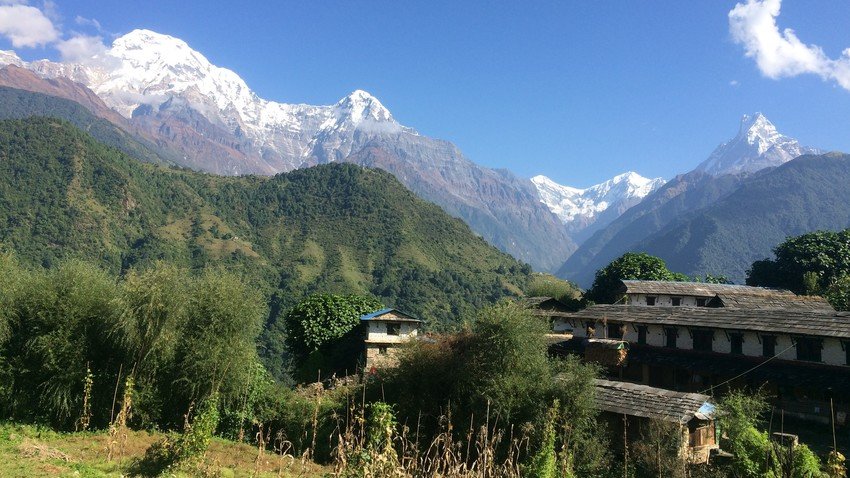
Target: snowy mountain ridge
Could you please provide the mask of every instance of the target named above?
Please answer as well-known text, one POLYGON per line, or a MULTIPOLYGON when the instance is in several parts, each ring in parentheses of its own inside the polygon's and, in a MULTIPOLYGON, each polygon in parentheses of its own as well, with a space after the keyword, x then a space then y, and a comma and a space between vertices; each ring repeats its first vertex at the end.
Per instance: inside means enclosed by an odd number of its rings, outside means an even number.
POLYGON ((281 103, 262 99, 234 71, 213 65, 205 56, 194 50, 183 40, 147 30, 139 29, 117 38, 106 52, 80 64, 57 63, 46 60, 25 63, 13 52, 0 52, 0 64, 13 64, 27 68, 46 78, 66 77, 89 87, 108 105, 129 119, 143 107, 149 107, 152 114, 183 104, 200 113, 209 121, 240 137, 246 137, 261 157, 271 153, 284 159, 270 164, 269 173, 298 168, 304 160, 314 154, 317 136, 339 133, 352 134, 356 129, 371 133, 402 133, 417 134, 415 130, 399 125, 377 98, 362 90, 356 90, 333 105, 323 106, 281 103))
POLYGON ((641 200, 649 194, 662 186, 666 181, 662 178, 648 179, 634 172, 629 171, 598 184, 584 189, 561 185, 542 175, 536 176, 530 179, 535 185, 543 203, 567 225, 579 220, 586 224, 594 222, 599 215, 610 208, 615 207, 621 213, 641 200))
POLYGON ((706 172, 715 176, 729 174, 752 173, 768 167, 779 166, 803 154, 821 154, 820 150, 800 145, 796 139, 781 134, 773 124, 761 113, 756 113, 752 115, 744 115, 741 121, 739 131, 735 138, 718 146, 704 162, 697 166, 696 170, 706 172))

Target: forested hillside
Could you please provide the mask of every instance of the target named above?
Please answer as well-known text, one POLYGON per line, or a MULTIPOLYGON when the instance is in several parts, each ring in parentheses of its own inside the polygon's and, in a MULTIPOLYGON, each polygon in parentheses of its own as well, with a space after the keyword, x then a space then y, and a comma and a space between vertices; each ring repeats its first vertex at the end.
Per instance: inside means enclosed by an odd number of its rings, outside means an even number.
POLYGON ((458 219, 450 217, 438 207, 417 198, 388 173, 346 164, 330 164, 271 177, 222 177, 141 163, 116 149, 103 145, 65 121, 53 119, 0 120, 0 225, 0 244, 30 266, 51 266, 70 256, 97 262, 113 273, 163 260, 196 270, 216 265, 235 270, 264 291, 271 302, 272 315, 313 291, 374 294, 385 303, 421 316, 436 326, 452 323, 476 307, 520 291, 526 284, 531 269, 487 244, 458 219))
POLYGON ((850 155, 832 153, 818 156, 802 156, 778 167, 750 177, 732 194, 701 210, 672 222, 665 228, 647 237, 634 248, 663 258, 671 269, 691 275, 711 274, 724 275, 737 283, 743 283, 747 270, 754 261, 772 257, 772 248, 789 237, 819 230, 840 230, 850 226, 850 155))

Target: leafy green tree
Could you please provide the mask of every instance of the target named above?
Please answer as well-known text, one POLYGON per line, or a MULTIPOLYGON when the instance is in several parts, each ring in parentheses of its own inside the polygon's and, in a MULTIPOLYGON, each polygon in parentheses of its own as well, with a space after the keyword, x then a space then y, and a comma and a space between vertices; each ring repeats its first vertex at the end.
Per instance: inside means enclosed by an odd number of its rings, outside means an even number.
POLYGON ((255 290, 248 287, 242 277, 219 270, 207 270, 192 283, 186 314, 187 318, 177 345, 174 376, 174 391, 183 401, 174 400, 177 414, 185 411, 190 401, 207 397, 214 393, 219 393, 223 403, 238 402, 239 396, 253 375, 253 368, 257 358, 255 341, 259 334, 266 311, 261 295, 255 290))
POLYGON ((300 301, 297 305, 288 311, 284 318, 287 332, 287 344, 291 351, 299 358, 303 360, 311 353, 319 350, 324 346, 343 337, 359 325, 361 316, 381 309, 383 306, 379 300, 368 296, 325 294, 313 294, 300 301))
POLYGON ((839 232, 819 231, 789 238, 774 248, 774 258, 754 262, 748 273, 746 281, 747 285, 783 288, 802 294, 824 294, 837 309, 846 310, 850 296, 850 284, 847 278, 850 273, 850 228, 839 232))
MULTIPOLYGON (((526 309, 516 303, 501 303, 480 310, 464 330, 456 334, 437 336, 434 341, 412 343, 401 352, 397 368, 385 370, 373 383, 375 395, 397 404, 400 422, 417 423, 419 417, 440 417, 450 411, 454 423, 467 423, 475 419, 475 426, 484 425, 487 416, 498 417, 499 422, 514 424, 533 423, 542 431, 547 421, 556 418, 556 427, 559 468, 578 476, 597 476, 604 461, 605 447, 600 446, 594 403, 594 380, 597 370, 572 359, 563 361, 548 358, 545 337, 548 328, 526 309), (539 404, 557 402, 558 406, 549 410, 539 404)), ((437 423, 422 419, 424 433, 436 433, 437 423)), ((538 463, 546 469, 551 457, 544 451, 538 463)), ((541 436, 541 443, 548 444, 549 436, 541 436)))
POLYGON ((113 380, 126 354, 114 334, 122 301, 115 281, 99 268, 77 261, 69 261, 55 269, 31 274, 22 286, 22 291, 12 308, 13 315, 12 336, 6 349, 6 357, 14 371, 10 408, 12 416, 50 419, 57 426, 67 427, 82 408, 83 391, 88 370, 94 373, 92 411, 101 424, 108 415, 111 395, 107 381, 113 380))
POLYGON ((687 275, 671 272, 662 259, 645 253, 628 252, 613 261, 603 268, 597 271, 593 285, 586 294, 587 299, 596 303, 610 304, 618 300, 622 280, 652 280, 675 281, 688 281, 687 275))

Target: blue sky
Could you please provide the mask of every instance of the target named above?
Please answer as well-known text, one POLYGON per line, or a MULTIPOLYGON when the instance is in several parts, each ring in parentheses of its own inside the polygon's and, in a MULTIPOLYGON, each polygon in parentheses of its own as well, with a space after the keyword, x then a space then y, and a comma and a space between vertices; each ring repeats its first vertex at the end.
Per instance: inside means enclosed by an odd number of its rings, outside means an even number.
MULTIPOLYGON (((96 20, 105 39, 140 27, 179 37, 216 64, 236 71, 262 97, 279 101, 329 105, 356 88, 365 89, 380 99, 399 121, 427 135, 453 141, 472 160, 486 166, 506 168, 526 177, 542 173, 564 184, 584 187, 628 170, 668 178, 693 168, 721 142, 735 135, 741 114, 762 111, 783 131, 808 145, 850 152, 850 90, 840 86, 840 73, 806 73, 821 66, 804 66, 792 51, 777 64, 745 57, 745 45, 733 39, 728 15, 736 1, 572 2, 341 1, 167 2, 58 1, 46 4, 34 0, 29 3, 47 13, 63 36, 98 33, 92 22, 75 22, 77 17, 96 20)), ((791 28, 803 43, 818 45, 826 57, 837 60, 850 43, 850 2, 785 0, 776 21, 780 29, 791 28)), ((51 46, 15 49, 26 59, 59 57, 55 49, 51 46)), ((12 49, 10 41, 1 39, 0 48, 12 49)))

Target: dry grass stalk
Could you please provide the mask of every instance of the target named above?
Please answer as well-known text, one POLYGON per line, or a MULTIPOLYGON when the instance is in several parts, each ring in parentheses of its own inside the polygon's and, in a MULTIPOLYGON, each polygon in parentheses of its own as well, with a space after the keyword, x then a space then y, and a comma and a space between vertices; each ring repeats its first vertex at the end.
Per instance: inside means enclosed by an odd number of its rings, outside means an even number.
POLYGON ((107 447, 107 460, 112 461, 115 457, 116 446, 118 453, 118 461, 123 460, 127 439, 128 430, 127 421, 132 417, 132 399, 134 382, 132 375, 126 379, 121 408, 109 427, 109 433, 107 447))

